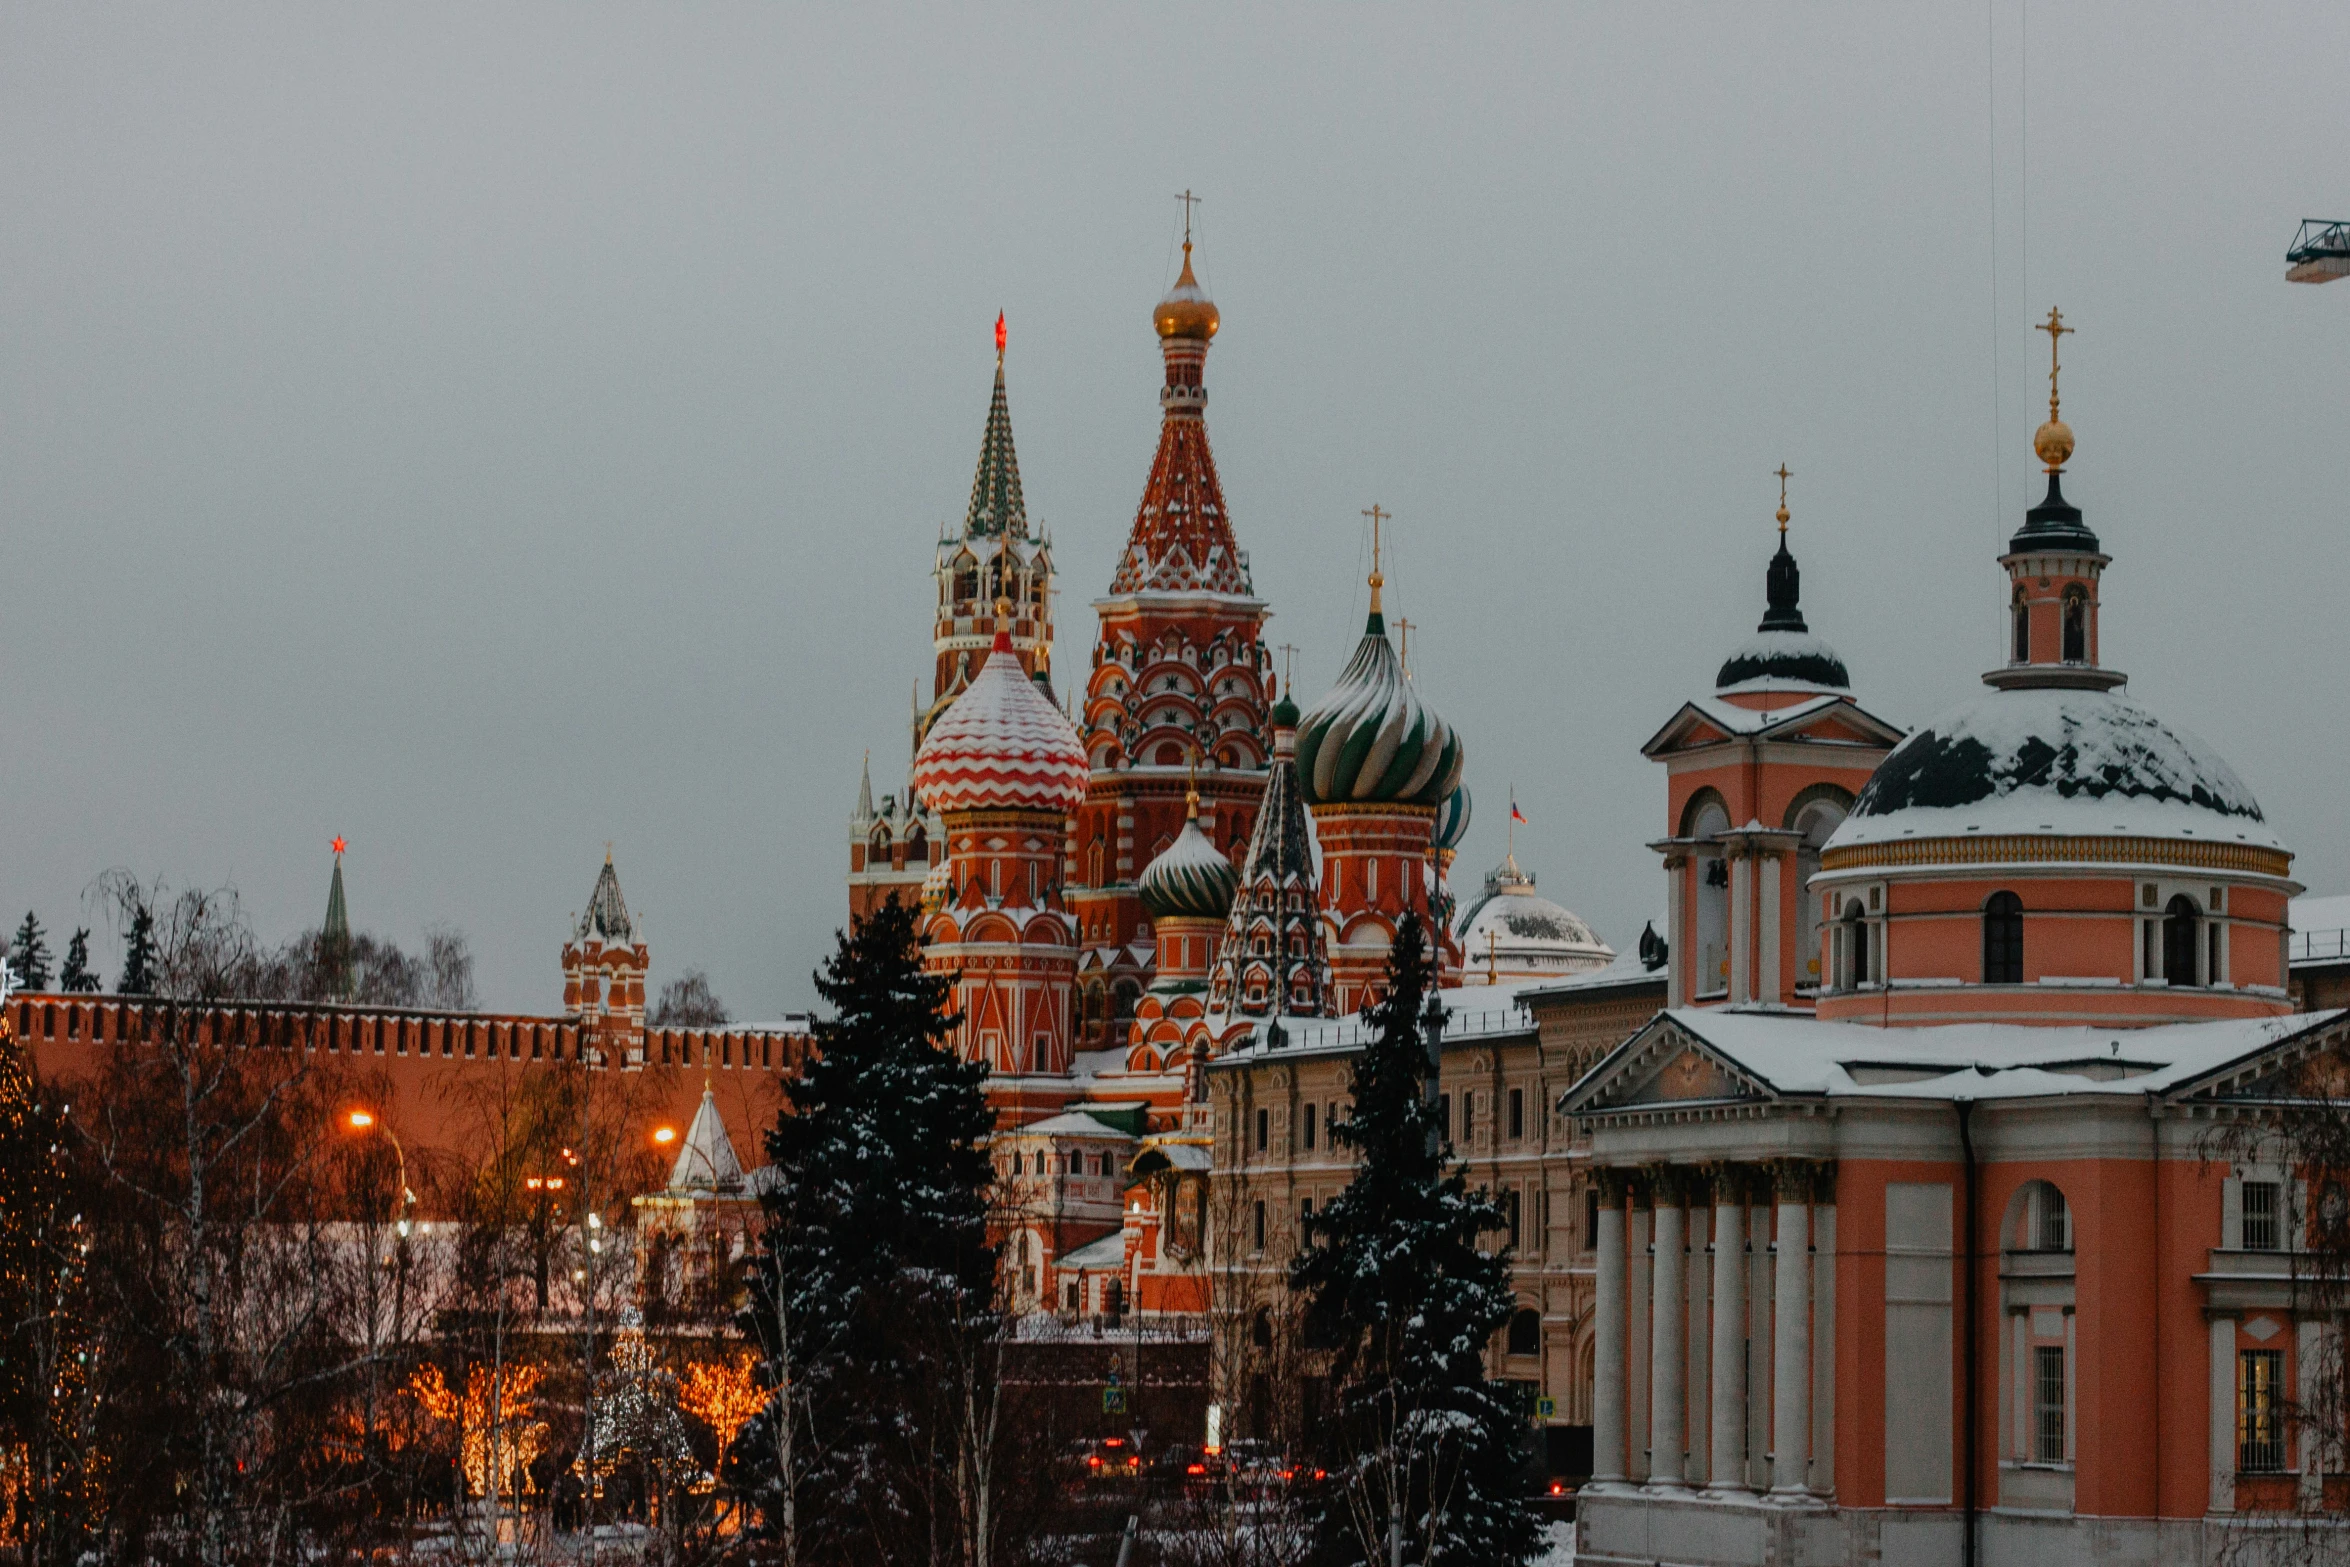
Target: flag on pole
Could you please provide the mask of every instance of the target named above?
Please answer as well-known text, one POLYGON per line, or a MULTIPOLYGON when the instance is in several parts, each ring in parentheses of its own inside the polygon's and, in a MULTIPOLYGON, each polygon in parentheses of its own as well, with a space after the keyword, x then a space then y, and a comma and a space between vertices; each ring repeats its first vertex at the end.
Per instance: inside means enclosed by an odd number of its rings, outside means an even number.
POLYGON ((1510 819, 1516 823, 1526 823, 1527 819, 1517 805, 1513 795, 1510 802, 1510 819))

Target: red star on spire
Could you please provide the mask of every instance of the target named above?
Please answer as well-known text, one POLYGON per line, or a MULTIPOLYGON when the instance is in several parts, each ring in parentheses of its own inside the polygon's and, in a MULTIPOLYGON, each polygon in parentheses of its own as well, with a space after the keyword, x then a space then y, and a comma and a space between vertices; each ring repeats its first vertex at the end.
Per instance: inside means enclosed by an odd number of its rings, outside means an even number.
POLYGON ((333 852, 338 858, 344 853, 346 846, 346 841, 342 836, 338 835, 332 839, 331 847, 333 852))

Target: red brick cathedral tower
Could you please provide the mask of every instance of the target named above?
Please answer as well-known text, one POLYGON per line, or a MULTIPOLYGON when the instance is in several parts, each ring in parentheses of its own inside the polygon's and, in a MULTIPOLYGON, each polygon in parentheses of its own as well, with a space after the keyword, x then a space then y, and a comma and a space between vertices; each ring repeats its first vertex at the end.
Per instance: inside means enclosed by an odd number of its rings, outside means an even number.
POLYGON ((1201 834, 1236 863, 1245 853, 1269 755, 1270 660, 1261 635, 1268 608, 1254 593, 1246 553, 1237 548, 1204 426, 1203 364, 1220 316, 1194 277, 1187 231, 1181 276, 1152 313, 1165 364, 1162 432, 1146 487, 1107 595, 1096 602, 1100 628, 1080 726, 1090 768, 1086 797, 1072 827, 1070 904, 1081 934, 1079 1039, 1087 1048, 1122 1042, 1136 1002, 1154 977, 1156 952, 1138 885, 1141 871, 1185 830, 1187 773, 1196 770, 1201 834))

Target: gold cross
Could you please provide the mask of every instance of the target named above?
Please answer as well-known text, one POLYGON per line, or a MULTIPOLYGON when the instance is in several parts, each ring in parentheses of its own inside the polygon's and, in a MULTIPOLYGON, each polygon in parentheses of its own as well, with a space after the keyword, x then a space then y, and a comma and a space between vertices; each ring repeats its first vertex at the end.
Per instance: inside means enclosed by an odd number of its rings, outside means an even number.
POLYGON ((2058 418, 2059 399, 2058 380, 2060 370, 2059 353, 2061 335, 2072 334, 2076 329, 2062 325, 2061 311, 2052 307, 2047 321, 2034 329, 2047 332, 2051 337, 2050 406, 2050 420, 2058 418))
POLYGON ((1284 653, 1284 666, 1283 689, 1288 690, 1293 686, 1294 680, 1293 672, 1294 654, 1298 650, 1295 645, 1284 643, 1279 645, 1278 650, 1284 653))
POLYGON ((1373 614, 1379 613, 1382 607, 1381 595, 1384 579, 1380 568, 1381 554, 1381 524, 1391 516, 1375 503, 1373 507, 1364 510, 1361 514, 1370 519, 1373 526, 1374 559, 1371 573, 1368 580, 1371 591, 1370 609, 1373 614))
POLYGON ((1783 462, 1775 472, 1780 482, 1779 506, 1776 517, 1780 533, 1784 538, 1789 519, 1786 488, 1791 472, 1783 462))
POLYGON ((1192 241, 1192 209, 1201 202, 1188 188, 1175 198, 1185 205, 1185 214, 1184 244, 1188 248, 1192 241))
POLYGON ((1402 642, 1400 658, 1403 671, 1408 679, 1409 673, 1409 632, 1412 628, 1412 623, 1406 618, 1399 617, 1398 624, 1402 642))

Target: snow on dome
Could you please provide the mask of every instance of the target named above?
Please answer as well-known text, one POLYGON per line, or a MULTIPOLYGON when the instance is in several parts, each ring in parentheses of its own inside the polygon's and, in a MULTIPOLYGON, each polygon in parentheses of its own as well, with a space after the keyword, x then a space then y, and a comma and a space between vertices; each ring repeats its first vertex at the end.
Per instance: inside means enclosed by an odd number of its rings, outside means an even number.
POLYGON ((2036 687, 1990 692, 1961 703, 1906 739, 1880 765, 1827 850, 1912 838, 1946 837, 1968 832, 2127 835, 2242 843, 2283 850, 2248 788, 2208 745, 2113 691, 2036 687))
POLYGON ((1088 773, 1087 757, 1069 721, 1024 672, 1005 632, 999 630, 989 657, 974 680, 932 726, 915 759, 915 786, 924 804, 936 812, 1001 809, 1072 810, 1083 799, 1088 773))
POLYGON ((1201 833, 1194 815, 1173 843, 1150 862, 1140 877, 1138 891, 1142 903, 1153 918, 1203 918, 1221 920, 1228 915, 1237 890, 1238 877, 1229 859, 1201 833))
POLYGON ((1837 651, 1821 637, 1802 631, 1764 630, 1731 652, 1717 672, 1717 690, 1750 689, 1848 690, 1850 683, 1846 667, 1837 651))
POLYGON ((1605 968, 1617 955, 1579 916, 1535 892, 1535 875, 1520 868, 1511 855, 1486 876, 1483 893, 1462 912, 1455 927, 1470 980, 1491 976, 1502 982, 1549 979, 1605 968))
POLYGON ((1335 686, 1300 720, 1296 740, 1296 765, 1307 804, 1380 803, 1439 804, 1459 783, 1465 757, 1459 735, 1422 700, 1404 675, 1395 650, 1385 635, 1383 617, 1374 607, 1362 639, 1335 686))

